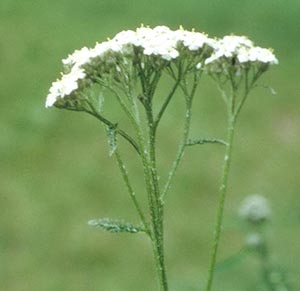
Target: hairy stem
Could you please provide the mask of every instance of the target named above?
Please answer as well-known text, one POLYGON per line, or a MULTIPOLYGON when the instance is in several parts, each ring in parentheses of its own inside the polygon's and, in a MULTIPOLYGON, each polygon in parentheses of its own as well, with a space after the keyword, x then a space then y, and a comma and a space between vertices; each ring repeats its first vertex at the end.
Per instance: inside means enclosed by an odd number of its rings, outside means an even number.
MULTIPOLYGON (((89 114, 97 118, 101 122, 105 125, 109 127, 115 127, 115 124, 104 117, 99 113, 97 111, 91 102, 88 102, 89 107, 90 105, 91 110, 85 109, 84 111, 89 114)), ((126 140, 131 144, 138 154, 140 154, 140 149, 138 145, 134 139, 128 134, 124 131, 122 129, 116 128, 116 133, 123 137, 126 140)))
POLYGON ((164 202, 164 199, 168 191, 169 190, 174 177, 180 163, 183 157, 188 139, 189 135, 191 119, 191 102, 187 102, 186 109, 185 121, 182 139, 177 152, 176 157, 173 163, 173 165, 169 173, 167 181, 165 185, 162 193, 161 198, 164 202))
POLYGON ((171 183, 174 177, 180 163, 183 157, 188 140, 189 136, 191 120, 192 111, 191 107, 192 107, 193 98, 195 94, 198 84, 200 75, 198 77, 195 73, 194 77, 193 84, 191 92, 188 92, 187 85, 185 81, 181 86, 182 89, 185 96, 186 107, 185 118, 185 122, 184 124, 182 140, 178 148, 178 150, 174 161, 171 169, 168 176, 167 181, 164 187, 163 191, 161 195, 161 200, 164 201, 165 196, 169 189, 171 185, 171 183))
POLYGON ((180 83, 181 79, 179 77, 178 79, 175 83, 171 91, 168 95, 163 104, 155 120, 154 125, 155 130, 156 130, 161 119, 172 98, 178 87, 180 83))
POLYGON ((235 125, 235 118, 232 116, 230 116, 229 121, 227 132, 227 141, 224 159, 222 178, 221 186, 219 192, 219 202, 215 227, 214 234, 214 239, 213 243, 211 256, 210 260, 208 280, 207 282, 206 291, 211 291, 215 271, 217 254, 219 246, 222 227, 223 216, 225 203, 226 194, 227 190, 229 173, 231 161, 232 148, 234 135, 235 125))
POLYGON ((148 224, 146 220, 143 212, 137 200, 136 195, 130 182, 127 170, 123 161, 120 154, 116 148, 115 154, 116 158, 116 159, 122 175, 124 181, 129 194, 138 213, 141 220, 146 233, 149 235, 150 235, 150 230, 148 224))
POLYGON ((145 107, 147 118, 147 122, 149 134, 149 170, 151 182, 153 189, 152 196, 154 204, 152 207, 154 207, 153 212, 152 220, 153 230, 153 245, 155 257, 156 261, 160 287, 160 291, 168 291, 168 286, 167 277, 165 264, 164 253, 164 237, 163 233, 164 217, 164 206, 160 197, 160 192, 159 187, 156 160, 156 153, 155 149, 156 145, 156 129, 153 118, 152 105, 150 101, 145 107))

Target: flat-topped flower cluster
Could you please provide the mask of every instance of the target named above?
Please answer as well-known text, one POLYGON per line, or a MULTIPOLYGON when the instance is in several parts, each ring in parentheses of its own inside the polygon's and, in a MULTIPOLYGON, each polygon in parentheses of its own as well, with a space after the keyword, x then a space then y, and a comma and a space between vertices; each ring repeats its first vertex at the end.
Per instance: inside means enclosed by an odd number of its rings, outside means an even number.
POLYGON ((204 70, 206 65, 212 69, 217 65, 223 62, 238 63, 241 65, 248 65, 261 63, 266 65, 279 63, 271 50, 258 47, 255 47, 249 39, 243 36, 226 36, 220 40, 209 38, 206 34, 198 32, 185 30, 181 27, 177 30, 172 30, 165 26, 158 26, 154 28, 141 26, 134 31, 130 30, 120 32, 113 38, 101 43, 97 43, 94 48, 83 47, 81 50, 77 50, 62 61, 64 66, 64 72, 59 80, 53 82, 46 100, 46 107, 52 107, 59 100, 80 92, 80 90, 95 83, 110 74, 112 78, 129 78, 137 65, 141 71, 146 67, 152 66, 157 70, 162 70, 184 58, 188 60, 194 70, 204 70), (233 58, 236 62, 231 62, 233 58))
POLYGON ((223 58, 231 59, 230 58, 236 57, 238 62, 241 64, 251 62, 259 62, 269 64, 278 64, 278 61, 275 56, 271 50, 255 46, 251 40, 244 36, 239 36, 232 35, 226 36, 215 43, 214 49, 215 49, 214 53, 207 59, 206 59, 205 63, 208 64, 223 58))

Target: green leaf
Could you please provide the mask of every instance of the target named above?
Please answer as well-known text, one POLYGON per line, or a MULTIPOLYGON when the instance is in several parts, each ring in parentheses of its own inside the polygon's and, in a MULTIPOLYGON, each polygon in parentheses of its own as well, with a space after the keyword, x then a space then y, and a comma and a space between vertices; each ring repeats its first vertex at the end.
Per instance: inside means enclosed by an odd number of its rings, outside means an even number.
POLYGON ((186 145, 187 146, 200 145, 208 143, 215 143, 223 145, 227 145, 227 142, 223 141, 225 140, 214 138, 200 138, 202 139, 189 140, 186 145))
POLYGON ((94 219, 89 221, 88 224, 89 225, 93 227, 101 228, 109 232, 115 233, 119 233, 123 232, 132 233, 144 232, 145 231, 143 227, 141 226, 137 226, 130 223, 118 220, 114 220, 107 218, 103 218, 101 219, 94 219))

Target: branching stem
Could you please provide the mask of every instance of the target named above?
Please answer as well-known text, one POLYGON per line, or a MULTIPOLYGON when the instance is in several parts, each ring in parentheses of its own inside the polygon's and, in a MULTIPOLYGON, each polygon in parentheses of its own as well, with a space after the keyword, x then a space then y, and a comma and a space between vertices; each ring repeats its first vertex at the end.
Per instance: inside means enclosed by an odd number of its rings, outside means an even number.
MULTIPOLYGON (((88 102, 89 107, 90 105, 91 110, 85 109, 83 110, 87 113, 95 117, 99 120, 105 125, 109 127, 115 127, 115 124, 104 117, 99 113, 97 112, 92 103, 88 102)), ((134 139, 131 136, 121 129, 117 128, 115 128, 117 134, 118 134, 121 136, 130 143, 139 155, 140 155, 140 149, 138 145, 134 139)))
POLYGON ((127 170, 119 152, 117 148, 115 151, 115 153, 116 159, 120 170, 127 189, 130 196, 138 213, 141 220, 146 233, 151 236, 151 232, 150 231, 149 226, 144 215, 143 211, 140 206, 137 200, 136 195, 130 182, 127 170))
POLYGON ((207 283, 206 291, 210 291, 212 286, 214 276, 216 261, 217 254, 220 240, 222 224, 227 189, 229 172, 230 168, 232 149, 233 140, 235 127, 235 118, 229 118, 229 121, 227 133, 227 142, 224 159, 222 179, 221 186, 219 192, 219 204, 217 212, 217 217, 215 226, 214 237, 209 269, 209 275, 207 283))
POLYGON ((193 98, 195 94, 199 79, 199 76, 194 75, 194 81, 193 86, 191 92, 188 92, 187 87, 185 82, 181 87, 183 90, 185 96, 186 108, 185 117, 185 121, 183 131, 182 140, 178 148, 175 160, 174 161, 171 169, 168 176, 167 181, 162 192, 161 196, 161 200, 164 202, 165 197, 169 189, 170 189, 171 183, 173 179, 184 154, 186 146, 189 136, 191 120, 192 111, 191 110, 193 99, 193 98))
POLYGON ((212 250, 210 261, 208 278, 206 287, 206 291, 210 291, 212 287, 216 265, 217 254, 219 246, 222 228, 226 196, 231 162, 232 151, 235 128, 237 118, 250 90, 248 86, 247 77, 245 83, 246 81, 245 91, 239 104, 236 106, 237 93, 237 89, 235 85, 234 81, 232 81, 232 94, 230 97, 228 104, 228 115, 227 138, 226 147, 225 151, 221 184, 219 191, 219 202, 218 206, 217 213, 212 250))

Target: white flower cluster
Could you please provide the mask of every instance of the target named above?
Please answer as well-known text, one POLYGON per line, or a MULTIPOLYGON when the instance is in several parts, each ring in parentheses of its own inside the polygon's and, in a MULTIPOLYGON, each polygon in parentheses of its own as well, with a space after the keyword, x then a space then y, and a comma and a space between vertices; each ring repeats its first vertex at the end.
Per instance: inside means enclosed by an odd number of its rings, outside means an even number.
POLYGON ((153 55, 159 56, 163 59, 169 61, 176 58, 180 55, 179 44, 182 43, 184 47, 188 48, 191 51, 196 51, 202 48, 206 44, 212 46, 214 42, 212 39, 208 38, 205 34, 197 32, 192 32, 185 30, 181 27, 179 30, 173 31, 165 26, 158 26, 154 28, 144 27, 143 26, 134 31, 129 30, 121 32, 116 35, 112 40, 113 43, 119 44, 121 49, 125 45, 132 45, 136 47, 141 47, 143 50, 143 54, 148 56, 153 55))
POLYGON ((259 223, 261 222, 269 219, 271 215, 271 210, 269 206, 268 202, 266 198, 260 195, 256 194, 246 197, 245 199, 242 203, 240 208, 239 211, 240 217, 252 223, 259 223))
MULTIPOLYGON (((166 61, 170 61, 179 57, 180 54, 179 47, 181 43, 184 47, 191 51, 196 51, 200 49, 206 44, 212 47, 215 42, 204 34, 197 32, 192 32, 181 29, 174 31, 165 26, 158 26, 152 29, 152 28, 142 26, 135 31, 129 30, 118 33, 113 39, 97 44, 92 50, 84 46, 81 50, 77 50, 62 61, 65 66, 71 67, 71 71, 67 74, 64 74, 61 79, 53 83, 46 101, 46 107, 50 107, 59 99, 69 95, 79 87, 77 83, 78 79, 83 79, 86 75, 82 67, 83 65, 88 64, 95 58, 101 58, 105 59, 105 54, 112 52, 126 55, 129 52, 133 52, 132 48, 137 47, 142 48, 143 55, 150 56, 157 56, 166 61)), ((196 68, 200 68, 199 63, 196 68)))
POLYGON ((209 64, 218 61, 222 61, 223 58, 231 59, 236 57, 240 64, 254 62, 258 62, 268 64, 279 64, 277 59, 271 50, 259 47, 254 46, 253 42, 244 36, 240 36, 230 35, 231 36, 226 36, 222 39, 216 42, 215 49, 214 53, 207 60, 206 58, 205 64, 209 64))
POLYGON ((60 98, 62 98, 69 95, 78 88, 78 80, 85 78, 86 75, 83 69, 76 67, 74 67, 69 74, 62 75, 61 79, 54 82, 53 82, 46 100, 46 107, 50 107, 60 98))
MULTIPOLYGON (((181 28, 174 31, 165 26, 158 26, 154 28, 141 26, 134 31, 130 30, 120 32, 112 39, 98 44, 93 48, 90 49, 86 47, 76 51, 63 60, 67 73, 62 75, 61 79, 53 83, 46 101, 46 107, 51 107, 59 99, 69 96, 83 85, 78 81, 89 77, 84 67, 89 65, 97 71, 101 65, 106 65, 115 66, 115 70, 120 71, 116 59, 126 59, 126 63, 134 58, 135 48, 142 52, 144 56, 154 57, 160 59, 165 62, 171 62, 179 58, 181 54, 185 57, 192 57, 198 60, 194 67, 197 71, 202 67, 204 59, 199 61, 196 57, 202 56, 204 47, 210 47, 210 54, 206 56, 206 64, 213 63, 223 58, 231 58, 236 55, 240 63, 249 62, 261 62, 271 64, 279 63, 273 53, 269 50, 258 47, 254 47, 251 41, 245 37, 231 36, 227 36, 218 41, 210 38, 205 34, 193 31, 188 31, 181 28)), ((107 72, 107 66, 103 66, 107 72)))
POLYGON ((142 26, 135 31, 130 30, 119 32, 113 39, 97 44, 92 50, 85 47, 80 50, 77 50, 67 58, 63 60, 63 64, 78 67, 88 63, 91 59, 104 56, 108 51, 124 53, 128 50, 128 46, 142 47, 143 51, 143 54, 148 56, 153 55, 159 56, 163 59, 169 61, 178 57, 180 54, 178 47, 180 42, 191 51, 196 51, 202 48, 206 44, 214 47, 215 41, 209 38, 204 33, 186 31, 182 27, 178 30, 174 31, 165 26, 158 26, 154 28, 144 27, 142 26))
POLYGON ((91 57, 91 53, 89 49, 86 47, 84 47, 80 50, 74 50, 76 51, 72 54, 68 56, 68 58, 62 60, 62 62, 64 65, 68 65, 76 67, 78 67, 88 62, 91 57))

